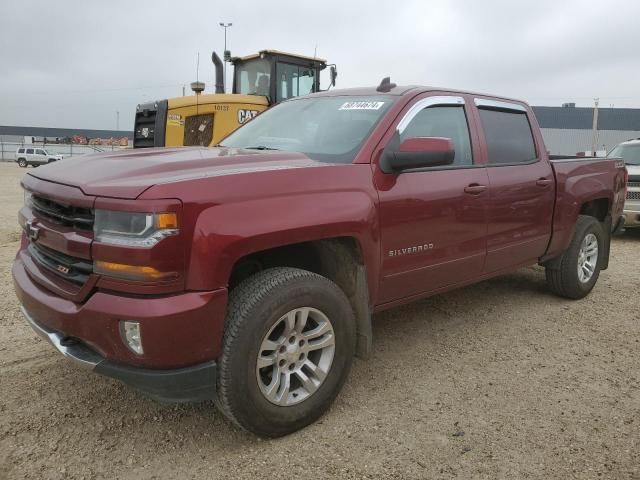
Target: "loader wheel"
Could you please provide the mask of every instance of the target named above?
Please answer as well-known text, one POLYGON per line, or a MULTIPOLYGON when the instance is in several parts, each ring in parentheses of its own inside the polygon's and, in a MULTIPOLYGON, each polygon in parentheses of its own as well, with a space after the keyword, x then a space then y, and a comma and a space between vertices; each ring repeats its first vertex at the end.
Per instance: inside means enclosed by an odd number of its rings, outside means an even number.
POLYGON ((230 293, 222 352, 218 365, 216 404, 224 414, 241 427, 261 436, 276 437, 288 434, 306 426, 318 419, 330 406, 347 378, 355 351, 355 322, 351 306, 344 292, 335 284, 326 278, 308 271, 292 268, 273 268, 257 273, 243 282, 230 293))
POLYGON ((600 223, 592 216, 580 215, 577 221, 574 236, 568 248, 563 254, 561 260, 555 265, 546 267, 546 277, 547 283, 552 292, 560 296, 573 299, 579 299, 584 297, 591 291, 598 279, 602 262, 602 255, 604 251, 604 234, 600 223))
POLYGON ((25 159, 19 159, 18 161, 18 165, 22 168, 27 168, 28 165, 25 159))

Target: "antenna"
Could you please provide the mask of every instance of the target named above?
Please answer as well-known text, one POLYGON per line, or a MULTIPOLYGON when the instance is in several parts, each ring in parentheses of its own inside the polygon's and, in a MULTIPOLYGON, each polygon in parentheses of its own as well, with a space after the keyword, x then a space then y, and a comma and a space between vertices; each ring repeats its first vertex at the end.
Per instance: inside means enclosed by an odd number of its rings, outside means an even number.
POLYGON ((317 43, 314 48, 314 54, 313 58, 316 59, 317 55, 317 43))
POLYGON ((376 87, 376 91, 381 92, 389 92, 389 91, 397 86, 395 83, 391 83, 390 78, 391 77, 384 77, 377 88, 376 87))

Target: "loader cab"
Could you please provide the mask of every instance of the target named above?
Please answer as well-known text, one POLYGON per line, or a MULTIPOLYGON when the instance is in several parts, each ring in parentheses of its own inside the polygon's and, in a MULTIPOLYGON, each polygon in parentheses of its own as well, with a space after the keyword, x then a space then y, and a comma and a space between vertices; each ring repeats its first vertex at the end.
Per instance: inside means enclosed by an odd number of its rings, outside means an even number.
MULTIPOLYGON (((234 69, 233 93, 238 94, 263 96, 267 98, 269 104, 275 104, 287 99, 320 91, 320 72, 327 67, 327 61, 322 59, 291 54, 274 50, 264 50, 256 54, 244 57, 235 57, 231 59, 234 69)), ((335 68, 331 67, 331 84, 335 83, 335 68)))
POLYGON ((327 65, 326 60, 264 49, 257 54, 229 59, 234 67, 232 94, 225 93, 222 59, 214 52, 211 57, 215 67, 214 93, 204 92, 204 84, 199 82, 192 84, 194 95, 176 97, 137 105, 134 127, 133 148, 189 146, 210 146, 218 143, 233 131, 271 106, 284 100, 320 91, 320 72, 330 66, 330 86, 334 86, 337 74, 335 65, 327 65))

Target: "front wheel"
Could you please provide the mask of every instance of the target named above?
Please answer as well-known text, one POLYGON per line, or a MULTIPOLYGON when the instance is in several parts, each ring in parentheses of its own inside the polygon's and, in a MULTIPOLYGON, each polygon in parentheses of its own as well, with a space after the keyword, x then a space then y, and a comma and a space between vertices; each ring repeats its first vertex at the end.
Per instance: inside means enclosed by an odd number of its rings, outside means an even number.
POLYGON ((548 285, 555 294, 568 298, 575 299, 583 298, 592 290, 596 283, 601 269, 605 237, 600 222, 592 216, 580 215, 577 221, 574 236, 568 248, 563 254, 560 261, 546 267, 546 277, 548 285))
POLYGON ((313 422, 327 410, 338 393, 347 377, 355 351, 355 322, 350 303, 340 288, 325 277, 303 270, 292 268, 273 268, 258 273, 243 282, 231 292, 228 305, 222 354, 218 366, 217 396, 216 405, 236 424, 258 435, 270 437, 282 436, 295 431, 313 422))

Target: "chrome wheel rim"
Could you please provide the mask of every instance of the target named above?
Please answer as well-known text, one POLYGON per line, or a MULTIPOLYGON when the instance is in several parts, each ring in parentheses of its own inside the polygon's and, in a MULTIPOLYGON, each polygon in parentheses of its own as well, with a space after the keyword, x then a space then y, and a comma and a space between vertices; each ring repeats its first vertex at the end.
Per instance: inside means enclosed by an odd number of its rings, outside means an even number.
POLYGON ((598 254, 598 244, 597 237, 592 233, 590 233, 584 237, 579 251, 577 267, 579 281, 586 284, 593 276, 597 264, 598 254))
POLYGON ((314 308, 304 307, 292 310, 278 319, 263 339, 258 354, 256 368, 257 381, 263 395, 269 402, 281 406, 290 406, 305 400, 315 393, 324 382, 331 367, 335 351, 335 336, 331 322, 325 314, 314 308))

